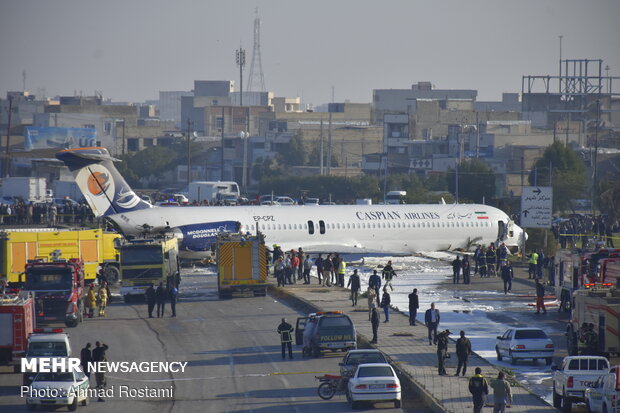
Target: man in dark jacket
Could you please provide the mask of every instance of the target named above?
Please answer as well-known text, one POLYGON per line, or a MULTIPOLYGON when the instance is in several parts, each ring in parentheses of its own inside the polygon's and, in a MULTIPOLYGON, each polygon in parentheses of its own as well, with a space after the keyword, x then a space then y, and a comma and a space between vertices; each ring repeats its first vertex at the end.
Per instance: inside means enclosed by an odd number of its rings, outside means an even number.
POLYGON ((501 277, 503 281, 505 295, 506 293, 511 291, 512 284, 512 280, 514 276, 513 269, 510 262, 508 261, 503 261, 501 265, 501 277))
POLYGON ((457 369, 455 376, 459 376, 462 367, 462 375, 465 376, 467 367, 468 358, 472 351, 471 348, 471 343, 469 339, 465 337, 465 332, 461 330, 460 333, 460 337, 456 343, 456 352, 458 364, 457 369))
POLYGON ((171 311, 172 313, 171 317, 176 317, 176 306, 178 295, 178 290, 177 288, 173 286, 170 290, 169 295, 171 307, 171 311))
POLYGON ((377 337, 379 324, 380 322, 380 317, 375 304, 372 304, 371 311, 371 321, 373 336, 371 343, 372 343, 376 344, 378 339, 377 337))
POLYGON ((88 368, 88 363, 92 361, 92 354, 90 349, 91 347, 91 343, 87 343, 85 347, 81 350, 80 357, 80 363, 82 367, 82 369, 86 376, 90 378, 90 372, 88 368))
POLYGON ((380 304, 380 297, 381 277, 377 274, 377 270, 373 270, 373 274, 369 278, 369 286, 375 289, 376 296, 377 300, 377 306, 381 305, 380 304))
POLYGON ((440 321, 440 317, 439 310, 435 309, 435 303, 431 303, 431 308, 425 312, 425 324, 428 329, 428 333, 429 345, 436 344, 437 342, 437 329, 440 321))
POLYGON ((387 284, 386 284, 383 289, 383 295, 381 301, 381 307, 382 307, 384 311, 385 317, 384 323, 390 322, 389 321, 389 311, 391 303, 391 297, 387 290, 387 284))
POLYGON ((348 284, 347 283, 347 288, 351 287, 351 296, 352 306, 356 306, 357 302, 358 294, 361 287, 360 280, 357 269, 356 268, 351 276, 350 276, 348 284))
POLYGON ((461 261, 459 256, 458 256, 452 261, 453 273, 453 284, 459 284, 460 274, 461 268, 462 266, 461 261))
POLYGON ((469 391, 472 395, 474 407, 473 410, 474 413, 481 413, 485 402, 485 398, 489 393, 488 383, 482 374, 480 367, 476 367, 474 376, 470 378, 469 383, 469 391))
POLYGON ((157 313, 158 318, 163 317, 165 308, 166 296, 167 295, 165 287, 163 286, 163 282, 160 282, 160 283, 156 291, 156 295, 157 313))
POLYGON ((409 319, 410 325, 416 326, 416 321, 417 311, 419 307, 419 299, 417 293, 417 289, 413 289, 413 292, 408 296, 409 300, 409 319))
POLYGON ((467 255, 465 255, 462 261, 461 266, 462 264, 463 283, 466 284, 470 284, 470 271, 471 271, 469 259, 467 255))
POLYGON ((448 337, 451 332, 447 329, 437 335, 437 345, 438 367, 438 373, 442 376, 447 375, 445 368, 445 359, 447 358, 448 350, 448 337))
POLYGON ((145 296, 147 304, 149 318, 153 318, 152 313, 155 306, 156 300, 156 293, 153 285, 152 282, 145 292, 145 296))
POLYGON ((281 343, 282 359, 285 360, 285 350, 288 346, 289 359, 293 359, 292 348, 292 335, 294 330, 292 326, 288 322, 287 324, 286 318, 282 318, 282 323, 278 326, 277 331, 280 335, 281 343))
MULTIPOLYGON (((101 343, 97 340, 95 349, 92 352, 92 361, 95 362, 107 361, 106 354, 108 347, 105 343, 101 343)), ((101 372, 95 372, 96 383, 97 389, 104 389, 106 386, 105 373, 101 372)), ((98 399, 99 402, 104 402, 105 400, 99 396, 98 399)))

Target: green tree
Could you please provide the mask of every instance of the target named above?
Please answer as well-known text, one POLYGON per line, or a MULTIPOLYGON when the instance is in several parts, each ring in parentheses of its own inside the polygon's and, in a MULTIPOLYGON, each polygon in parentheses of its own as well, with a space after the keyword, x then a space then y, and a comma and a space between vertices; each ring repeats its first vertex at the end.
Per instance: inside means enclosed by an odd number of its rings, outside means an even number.
MULTIPOLYGON (((320 165, 321 150, 320 145, 320 140, 315 140, 311 145, 310 151, 308 155, 308 166, 314 166, 319 167, 320 165)), ((327 167, 327 156, 328 151, 327 144, 324 140, 323 147, 323 153, 324 167, 327 167)), ((331 160, 332 158, 331 166, 337 167, 339 164, 337 159, 332 152, 331 160)))
POLYGON ((176 154, 172 149, 160 146, 153 146, 131 155, 126 155, 122 157, 123 162, 117 164, 120 173, 123 175, 130 185, 140 185, 140 178, 148 179, 152 177, 158 180, 162 178, 164 173, 174 167, 177 163, 176 154))
MULTIPOLYGON (((482 203, 483 199, 492 199, 495 195, 495 175, 492 169, 482 160, 473 158, 465 160, 461 162, 458 169, 459 189, 459 201, 468 200, 478 203, 482 203)), ((455 177, 456 171, 450 168, 447 179, 450 192, 456 193, 456 186, 455 177)))
POLYGON ((529 181, 530 185, 548 185, 549 181, 550 166, 551 164, 553 195, 553 211, 563 211, 571 209, 571 200, 582 198, 586 179, 585 168, 581 159, 572 149, 568 148, 562 143, 558 141, 546 148, 542 158, 535 163, 534 167, 529 176, 529 181))
POLYGON ((257 181, 261 181, 271 179, 278 177, 282 175, 282 167, 276 158, 264 158, 260 157, 256 159, 256 160, 252 168, 252 178, 257 181))
POLYGON ((301 166, 306 164, 307 155, 305 147, 303 141, 303 133, 301 130, 297 130, 293 136, 288 144, 281 146, 278 152, 280 156, 282 163, 289 166, 301 166))

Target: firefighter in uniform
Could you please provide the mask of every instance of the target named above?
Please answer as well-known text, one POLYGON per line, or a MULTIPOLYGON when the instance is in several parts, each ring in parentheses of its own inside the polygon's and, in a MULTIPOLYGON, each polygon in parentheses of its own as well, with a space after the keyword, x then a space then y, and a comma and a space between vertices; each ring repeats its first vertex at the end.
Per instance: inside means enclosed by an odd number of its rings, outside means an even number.
POLYGON ((284 361, 285 357, 285 350, 288 346, 289 359, 293 359, 292 348, 292 334, 294 330, 290 324, 286 322, 286 318, 282 318, 282 323, 278 326, 277 331, 280 335, 281 342, 282 358, 284 361))
POLYGON ((98 293, 99 305, 99 309, 98 313, 99 317, 104 317, 108 299, 107 287, 107 283, 105 281, 99 289, 98 293))
POLYGON ((89 311, 88 315, 89 319, 94 317, 94 311, 97 306, 97 299, 96 294, 94 290, 94 284, 90 284, 89 290, 87 295, 86 306, 87 307, 89 311))
POLYGON ((478 258, 478 270, 481 278, 486 277, 487 275, 487 266, 486 255, 484 247, 481 247, 481 249, 478 258))
POLYGON ((489 277, 493 276, 494 277, 497 275, 495 269, 496 259, 496 255, 494 245, 492 242, 491 244, 487 250, 486 254, 486 258, 487 272, 489 277))

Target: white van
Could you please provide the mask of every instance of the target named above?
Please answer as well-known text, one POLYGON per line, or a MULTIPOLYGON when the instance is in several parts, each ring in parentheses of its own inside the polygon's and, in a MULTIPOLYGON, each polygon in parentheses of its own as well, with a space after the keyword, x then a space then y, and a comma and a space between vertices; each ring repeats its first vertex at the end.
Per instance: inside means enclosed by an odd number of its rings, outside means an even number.
POLYGON ((239 186, 235 181, 196 181, 189 184, 188 193, 189 191, 188 197, 190 202, 196 201, 200 203, 206 200, 210 203, 217 201, 217 194, 234 195, 237 199, 240 195, 239 186))

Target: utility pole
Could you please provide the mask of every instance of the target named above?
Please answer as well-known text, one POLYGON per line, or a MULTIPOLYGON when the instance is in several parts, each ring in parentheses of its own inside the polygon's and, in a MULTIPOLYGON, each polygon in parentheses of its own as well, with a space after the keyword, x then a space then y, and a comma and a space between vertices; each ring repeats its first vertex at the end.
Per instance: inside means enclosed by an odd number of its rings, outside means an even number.
POLYGON ((222 106, 222 113, 221 134, 221 166, 220 177, 220 181, 224 181, 224 135, 225 117, 225 113, 224 106, 222 106))
POLYGON ((189 185, 191 181, 191 149, 190 151, 191 123, 190 118, 188 118, 187 121, 187 175, 187 181, 188 191, 189 189, 189 185))
POLYGON ((122 138, 122 154, 125 155, 126 149, 125 129, 125 127, 126 121, 124 117, 123 119, 122 138))
POLYGON ((323 126, 323 121, 321 118, 320 125, 320 146, 319 150, 320 154, 320 175, 323 176, 324 174, 324 147, 323 126))
POLYGON ((240 48, 236 50, 236 63, 239 68, 240 72, 240 106, 243 106, 243 67, 244 67, 246 63, 245 50, 241 48, 240 48))
POLYGON ((6 149, 5 166, 4 177, 8 177, 10 170, 10 141, 11 125, 12 107, 13 95, 8 95, 9 105, 8 114, 7 135, 6 149))
POLYGON ((327 162, 327 175, 331 175, 332 153, 332 114, 331 109, 329 113, 328 134, 328 139, 327 162))
POLYGON ((596 196, 597 192, 596 187, 598 183, 597 180, 597 169, 598 147, 598 133, 600 118, 600 99, 596 100, 597 107, 597 111, 595 127, 595 148, 593 160, 593 171, 592 194, 592 216, 595 217, 595 204, 596 196))

